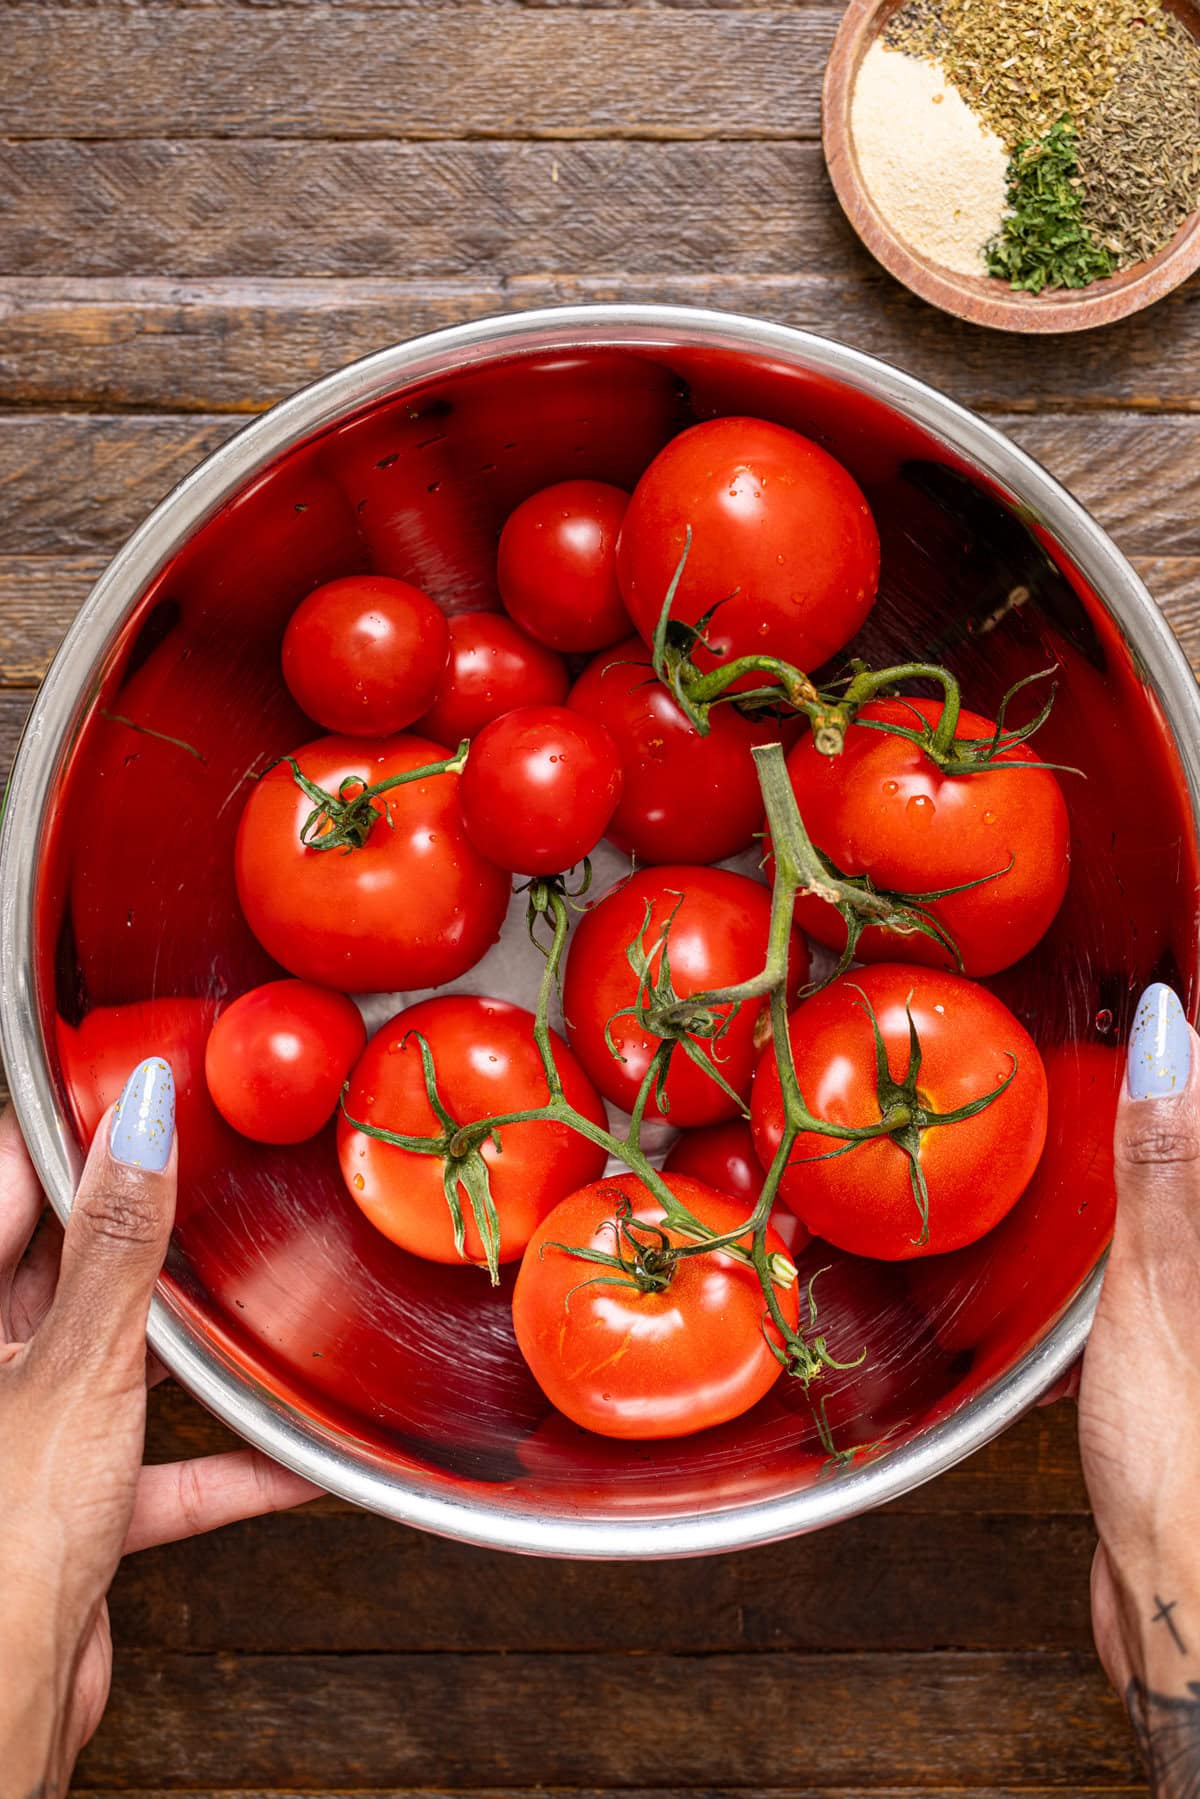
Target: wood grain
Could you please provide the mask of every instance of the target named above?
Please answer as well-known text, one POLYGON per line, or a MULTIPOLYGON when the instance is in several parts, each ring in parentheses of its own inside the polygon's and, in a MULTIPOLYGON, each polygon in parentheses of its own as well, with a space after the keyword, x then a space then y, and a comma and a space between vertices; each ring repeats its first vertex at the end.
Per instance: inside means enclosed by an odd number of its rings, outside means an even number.
MULTIPOLYGON (((169 391, 176 410, 255 411, 352 359, 424 332, 481 317, 543 305, 607 302, 661 302, 749 313, 840 340, 900 365, 975 409, 1009 411, 1111 409, 1182 413, 1200 411, 1200 353, 1188 328, 1200 305, 1200 285, 1178 292, 1155 311, 1106 332, 1014 346, 936 312, 867 268, 836 274, 648 274, 511 276, 480 257, 480 275, 389 279, 357 275, 240 279, 99 276, 85 280, 16 276, 0 278, 0 405, 153 409, 169 391)), ((565 208, 561 231, 547 207, 544 267, 587 263, 587 246, 573 222, 582 209, 565 208)), ((613 219, 610 244, 598 244, 594 267, 637 251, 635 219, 613 219)), ((686 224, 665 229, 682 265, 697 258, 686 224)), ((372 229, 346 236, 345 245, 360 261, 372 229)), ((758 255, 767 256, 773 233, 769 224, 754 236, 758 255)), ((732 238, 727 251, 714 250, 712 267, 743 254, 732 238)), ((457 268, 463 244, 445 242, 446 267, 457 268)), ((790 233, 783 231, 779 257, 790 257, 790 233)), ((280 261, 289 260, 292 240, 280 241, 280 261)))
POLYGON ((814 138, 819 132, 820 80, 840 12, 831 5, 772 11, 495 11, 474 7, 409 12, 400 31, 385 12, 318 4, 277 12, 108 7, 87 12, 50 5, 9 7, 4 14, 7 79, 0 94, 0 134, 14 138, 267 136, 310 139, 531 137, 814 138))
MULTIPOLYGON (((88 415, 50 412, 0 415, 0 555, 42 553, 77 555, 119 546, 148 511, 199 459, 227 439, 239 421, 224 415, 88 415)), ((1200 554, 1200 417, 1184 415, 1070 414, 1011 415, 1001 412, 994 421, 1034 455, 1092 511, 1127 554, 1189 556, 1200 554)))
POLYGON ((80 1783, 101 1788, 157 1783, 214 1784, 484 1785, 709 1786, 893 1784, 1018 1784, 1052 1775, 1064 1786, 1135 1782, 1138 1758, 1120 1706, 1090 1655, 755 1655, 743 1656, 513 1655, 201 1657, 141 1650, 118 1660, 109 1713, 79 1765, 80 1783))

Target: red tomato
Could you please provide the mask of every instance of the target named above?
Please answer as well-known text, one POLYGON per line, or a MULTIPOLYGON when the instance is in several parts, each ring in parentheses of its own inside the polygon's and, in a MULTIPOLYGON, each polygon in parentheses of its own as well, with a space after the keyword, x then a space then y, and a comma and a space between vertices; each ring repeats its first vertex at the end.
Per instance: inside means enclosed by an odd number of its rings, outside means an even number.
POLYGON ((1113 1046, 1091 1043, 1052 1045, 1043 1052, 1049 1099, 1047 1142, 1039 1167, 1021 1199, 986 1241, 913 1266, 908 1275, 910 1290, 947 1350, 976 1350, 975 1374, 983 1366, 998 1369, 1011 1365, 1065 1305, 1091 1271, 1111 1237, 1116 1205, 1113 1146, 1117 1106, 1124 1074, 1125 1056, 1113 1046))
MULTIPOLYGON (((720 869, 670 867, 634 873, 586 912, 574 930, 566 962, 563 1000, 569 1041, 599 1090, 615 1104, 629 1111, 660 1039, 631 1016, 615 1016, 638 999, 638 979, 625 956, 630 944, 642 943, 655 979, 661 971, 662 935, 669 925, 668 961, 673 988, 679 999, 755 977, 766 965, 770 912, 769 890, 747 877, 720 869), (609 1021, 616 1057, 605 1041, 609 1021)), ((647 1111, 681 1127, 714 1123, 738 1115, 738 1104, 677 1046, 665 1085, 667 1108, 654 1101, 647 1111)), ((752 1002, 740 1006, 720 1036, 700 1041, 704 1053, 735 1093, 747 1098, 757 1056, 754 1036, 762 1006, 752 1002)), ((800 933, 793 931, 789 979, 791 997, 807 977, 807 956, 800 933)), ((730 1007, 715 1009, 728 1018, 730 1007)))
POLYGON ((443 677, 449 651, 449 627, 443 612, 426 594, 402 581, 379 575, 353 575, 326 583, 304 599, 290 619, 283 641, 282 662, 285 683, 302 709, 329 731, 362 736, 387 736, 406 729, 429 707, 443 677))
MULTIPOLYGON (((1008 967, 1026 954, 1046 932, 1065 895, 1069 873, 1069 820, 1059 782, 1031 747, 1018 744, 1000 755, 1006 769, 945 776, 919 745, 899 736, 851 727, 841 756, 821 756, 808 736, 789 755, 788 768, 802 816, 813 841, 845 875, 869 877, 876 888, 917 895, 988 878, 969 890, 928 904, 928 909, 957 941, 966 975, 984 976, 1008 967)), ((855 956, 867 962, 903 960, 953 968, 953 957, 926 935, 868 928, 859 941, 855 956)), ((797 922, 821 942, 840 950, 845 944, 845 925, 836 909, 813 895, 798 897, 797 922)), ((934 725, 942 715, 940 700, 881 700, 864 707, 859 717, 914 727, 913 711, 934 725)), ((995 724, 977 714, 962 712, 958 737, 991 739, 995 724)))
POLYGON ((366 1042, 365 1028, 357 1008, 342 994, 295 979, 269 983, 239 997, 217 1018, 204 1054, 206 1079, 213 1102, 231 1127, 255 1141, 276 1144, 299 1143, 316 1134, 334 1113, 343 1083, 366 1042))
MULTIPOLYGON (((338 1129, 340 1165, 350 1193, 369 1220, 395 1244, 428 1260, 450 1263, 460 1261, 443 1186, 443 1157, 392 1146, 354 1128, 351 1118, 406 1136, 434 1137, 444 1132, 428 1098, 417 1033, 432 1052, 437 1090, 443 1106, 458 1125, 546 1105, 549 1096, 530 1013, 505 1001, 455 994, 423 1001, 397 1015, 374 1037, 354 1071, 338 1129)), ((601 1173, 606 1152, 566 1125, 548 1121, 508 1123, 479 1145, 499 1219, 499 1261, 519 1257, 536 1226, 566 1193, 601 1173)), ((561 1038, 554 1034, 555 1059, 569 1104, 595 1124, 605 1125, 603 1103, 561 1038)), ((457 1186, 465 1224, 465 1259, 482 1264, 486 1251, 462 1182, 457 1186)))
POLYGON ((187 1211, 191 1185, 221 1166, 232 1140, 212 1103, 204 1079, 205 1046, 217 1012, 217 1001, 183 998, 161 998, 128 1005, 96 1008, 84 1016, 77 1028, 57 1018, 56 1037, 66 1095, 82 1144, 89 1145, 105 1111, 118 1099, 131 1072, 146 1056, 159 1055, 170 1063, 175 1082, 180 1184, 179 1217, 187 1211))
POLYGON ((503 614, 491 612, 463 613, 449 620, 450 644, 449 659, 430 709, 418 723, 419 733, 453 746, 476 735, 494 719, 520 706, 563 704, 570 684, 565 664, 557 653, 532 639, 503 614))
POLYGON ((651 655, 637 636, 598 655, 575 684, 568 701, 572 709, 606 727, 618 746, 624 780, 622 797, 608 829, 611 841, 642 863, 717 862, 748 848, 762 826, 764 810, 752 748, 779 739, 779 721, 751 721, 726 704, 713 709, 708 735, 701 735, 689 722, 665 686, 654 677, 651 655))
MULTIPOLYGON (((896 1261, 956 1249, 981 1237, 1009 1211, 1033 1175, 1046 1137, 1047 1083, 1038 1049, 1014 1016, 987 990, 954 974, 899 965, 880 965, 843 976, 799 1007, 790 1020, 790 1035, 798 1085, 815 1118, 860 1128, 880 1121, 874 1038, 864 999, 874 1010, 893 1080, 902 1081, 909 1067, 909 1012, 920 1039, 919 1104, 927 1112, 950 1113, 994 1090, 1012 1074, 1008 1088, 979 1114, 951 1124, 921 1126, 920 1161, 928 1188, 928 1237, 924 1240, 908 1155, 888 1136, 869 1141, 831 1158, 843 1142, 811 1131, 798 1137, 779 1191, 813 1233, 855 1254, 896 1261)), ((784 1133, 780 1083, 773 1045, 766 1046, 755 1079, 751 1116, 756 1150, 765 1164, 773 1157, 784 1133)))
POLYGON ((588 856, 602 837, 621 792, 621 767, 616 745, 604 727, 563 707, 529 707, 513 711, 487 725, 472 745, 461 781, 460 802, 466 834, 478 852, 508 870, 530 876, 563 873, 588 856))
MULTIPOLYGON (((766 1175, 754 1149, 751 1128, 743 1118, 736 1118, 728 1122, 684 1131, 677 1138, 663 1164, 664 1172, 687 1174, 734 1198, 749 1213, 759 1198, 766 1175)), ((799 1219, 787 1207, 775 1206, 772 1223, 789 1253, 794 1259, 810 1241, 809 1234, 799 1219)))
MULTIPOLYGON (((242 815, 235 849, 238 893, 248 924, 275 959, 300 978, 345 991, 389 991, 440 985, 470 969, 498 937, 509 899, 508 877, 476 853, 463 831, 458 806, 458 776, 443 773, 391 790, 364 846, 345 853, 303 847, 299 834, 313 807, 285 761, 274 767, 255 787, 242 815)), ((326 737, 294 753, 304 774, 332 795, 346 779, 357 777, 373 783, 447 758, 446 748, 411 734, 388 740, 326 737)))
MULTIPOLYGON (((767 1339, 777 1342, 757 1277, 752 1268, 721 1251, 676 1262, 665 1290, 641 1291, 635 1283, 614 1285, 605 1277, 619 1273, 572 1256, 559 1244, 613 1253, 617 1212, 627 1201, 637 1222, 663 1229, 671 1245, 694 1241, 663 1226, 664 1210, 639 1178, 623 1175, 594 1182, 562 1201, 532 1235, 519 1273, 513 1300, 517 1341, 538 1383, 555 1406, 577 1424, 607 1437, 662 1438, 688 1435, 746 1413, 774 1384, 782 1369, 767 1339)), ((733 1231, 746 1216, 738 1203, 685 1176, 669 1177, 670 1191, 703 1223, 718 1233, 733 1231)), ((794 1284, 776 1290, 784 1317, 794 1329, 798 1319, 798 1291, 794 1284)), ((783 1254, 783 1244, 770 1232, 767 1252, 783 1254)))
POLYGON ((524 501, 508 518, 500 538, 497 576, 505 608, 524 630, 544 644, 561 651, 593 651, 611 645, 628 633, 629 619, 617 583, 615 564, 617 537, 630 498, 626 491, 595 480, 570 480, 544 489, 524 501))
POLYGON ((865 498, 849 472, 816 444, 783 426, 737 416, 702 423, 680 434, 655 458, 636 487, 621 531, 617 561, 621 592, 639 633, 650 643, 692 527, 692 546, 672 607, 672 618, 694 626, 714 605, 718 609, 704 630, 708 647, 694 657, 701 669, 739 655, 770 654, 807 671, 818 667, 843 647, 862 625, 874 602, 879 572, 879 538, 865 498))

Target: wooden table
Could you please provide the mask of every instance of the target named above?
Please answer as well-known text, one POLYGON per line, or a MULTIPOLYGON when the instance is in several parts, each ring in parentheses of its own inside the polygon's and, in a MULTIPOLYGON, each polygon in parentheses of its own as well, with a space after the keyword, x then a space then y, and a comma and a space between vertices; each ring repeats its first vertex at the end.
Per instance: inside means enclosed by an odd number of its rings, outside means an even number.
MULTIPOLYGON (((730 307, 832 334, 902 364, 1003 424, 1090 505, 1133 559, 1193 652, 1200 641, 1200 285, 1179 292, 1149 315, 1088 338, 1021 342, 955 325, 904 294, 858 248, 832 200, 817 144, 819 82, 839 8, 693 0, 651 7, 386 0, 0 3, 6 78, 0 93, 0 483, 0 756, 11 755, 32 688, 95 574, 156 498, 247 414, 354 356, 438 325, 559 300, 656 299, 730 307)), ((1070 1793, 1077 1799, 1145 1791, 1124 1718, 1093 1663, 1086 1600, 1092 1537, 1066 1406, 1038 1414, 963 1468, 884 1512, 770 1551, 660 1568, 550 1564, 469 1552, 328 1502, 140 1558, 122 1570, 112 1598, 118 1662, 110 1714, 78 1770, 79 1791, 142 1793, 505 1793, 807 1796, 1070 1793)), ((157 1458, 220 1446, 224 1433, 170 1387, 155 1394, 150 1447, 157 1458)))

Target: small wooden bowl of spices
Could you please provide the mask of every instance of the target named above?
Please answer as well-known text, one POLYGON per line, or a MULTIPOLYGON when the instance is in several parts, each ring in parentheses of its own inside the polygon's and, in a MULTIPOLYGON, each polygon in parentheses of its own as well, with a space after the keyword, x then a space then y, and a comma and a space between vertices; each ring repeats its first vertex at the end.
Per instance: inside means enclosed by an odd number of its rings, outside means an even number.
POLYGON ((823 99, 823 146, 835 192, 860 238, 884 267, 923 299, 973 323, 1011 331, 1052 333, 1088 329, 1130 315, 1164 296, 1200 266, 1200 0, 850 0, 828 64, 823 99))

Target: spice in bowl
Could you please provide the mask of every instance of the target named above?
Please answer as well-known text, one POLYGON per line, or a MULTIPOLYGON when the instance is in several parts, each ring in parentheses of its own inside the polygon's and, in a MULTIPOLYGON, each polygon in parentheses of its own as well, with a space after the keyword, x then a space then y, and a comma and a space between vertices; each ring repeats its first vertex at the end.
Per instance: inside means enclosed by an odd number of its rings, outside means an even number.
POLYGON ((906 0, 862 58, 851 99, 850 132, 863 184, 878 212, 913 252, 951 272, 996 278, 1029 293, 1087 286, 1162 250, 1200 202, 1200 48, 1178 17, 1155 0, 906 0))

